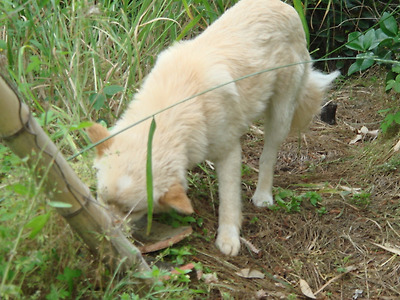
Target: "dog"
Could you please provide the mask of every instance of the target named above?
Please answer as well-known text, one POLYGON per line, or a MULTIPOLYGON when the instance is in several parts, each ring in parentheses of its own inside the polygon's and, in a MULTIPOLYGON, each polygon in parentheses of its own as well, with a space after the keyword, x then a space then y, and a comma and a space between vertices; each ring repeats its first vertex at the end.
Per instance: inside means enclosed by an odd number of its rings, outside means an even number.
MULTIPOLYGON (((326 91, 339 73, 324 74, 313 69, 301 21, 294 8, 278 0, 242 0, 227 11, 201 34, 193 39, 176 43, 159 54, 153 70, 147 75, 141 88, 121 118, 110 132, 99 124, 95 124, 87 130, 91 142, 97 142, 153 114, 156 126, 152 143, 152 164, 154 212, 174 209, 184 214, 190 214, 194 211, 190 200, 186 194, 187 184, 186 171, 206 159, 214 161, 219 182, 219 226, 215 245, 226 255, 237 255, 240 249, 241 207, 241 151, 240 138, 254 120, 264 120, 265 143, 260 160, 258 184, 252 201, 258 208, 273 205, 272 185, 274 167, 280 145, 290 132, 297 132, 305 127, 319 110, 326 91), (194 96, 194 98, 176 105, 180 101, 194 96)), ((97 170, 98 192, 99 198, 121 215, 129 214, 133 221, 147 214, 146 169, 147 145, 151 118, 97 145, 94 165, 97 170)))

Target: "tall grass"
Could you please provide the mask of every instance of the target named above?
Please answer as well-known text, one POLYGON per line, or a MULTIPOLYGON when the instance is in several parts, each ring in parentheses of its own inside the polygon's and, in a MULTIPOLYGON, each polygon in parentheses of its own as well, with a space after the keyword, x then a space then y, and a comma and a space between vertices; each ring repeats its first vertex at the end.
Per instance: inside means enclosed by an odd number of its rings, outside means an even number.
MULTIPOLYGON (((203 30, 223 12, 236 1, 179 1, 171 0, 117 1, 111 0, 96 4, 92 1, 4 1, 0 2, 0 66, 7 70, 17 84, 18 88, 26 97, 37 119, 67 155, 74 153, 88 143, 81 129, 88 125, 83 121, 101 119, 112 124, 121 113, 155 62, 156 56, 161 50, 175 41, 187 38, 203 30)), ((32 172, 0 143, 0 238, 0 299, 18 298, 49 299, 82 298, 112 298, 118 294, 127 299, 135 299, 145 297, 161 298, 170 297, 190 297, 191 291, 186 286, 187 279, 184 274, 175 276, 176 280, 169 283, 159 283, 153 287, 144 289, 137 285, 137 275, 131 274, 121 280, 113 279, 101 263, 93 260, 87 250, 77 239, 63 221, 49 206, 32 178, 32 172)), ((85 159, 76 164, 79 173, 89 183, 93 175, 85 159)), ((159 277, 165 274, 154 267, 152 273, 145 276, 159 277)))

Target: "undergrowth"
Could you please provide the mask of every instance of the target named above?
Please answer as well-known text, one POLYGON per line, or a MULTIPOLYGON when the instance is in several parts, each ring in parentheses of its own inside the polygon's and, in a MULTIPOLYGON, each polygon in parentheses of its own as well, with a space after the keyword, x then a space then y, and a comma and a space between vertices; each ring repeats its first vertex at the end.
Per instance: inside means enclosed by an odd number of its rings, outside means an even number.
MULTIPOLYGON (((16 83, 20 92, 24 95, 36 119, 67 156, 77 152, 89 143, 83 130, 90 125, 89 121, 102 120, 111 127, 140 86, 143 79, 152 67, 159 52, 175 41, 192 37, 203 30, 237 0, 206 1, 202 0, 124 1, 105 1, 97 4, 90 1, 45 1, 1 1, 0 6, 0 63, 16 83)), ((190 285, 191 279, 187 271, 178 269, 176 275, 154 266, 149 274, 128 273, 123 279, 109 273, 103 264, 95 259, 51 206, 42 193, 42 187, 33 178, 33 171, 0 143, 0 298, 5 299, 115 299, 139 299, 178 298, 183 299, 206 295, 208 290, 207 284, 199 283, 195 290, 190 285), (150 287, 139 285, 139 279, 146 276, 156 280, 150 287)), ((287 189, 276 192, 277 208, 290 212, 297 212, 304 201, 308 201, 319 215, 324 215, 325 211, 319 193, 309 192, 300 195, 287 189)), ((202 168, 208 176, 204 178, 192 173, 189 182, 201 191, 203 198, 215 193, 215 176, 206 166, 202 168)), ((194 248, 169 248, 161 254, 162 260, 169 257, 174 263, 181 264, 188 262, 187 257, 194 253, 194 248)), ((80 175, 85 174, 84 182, 93 182, 89 153, 85 153, 74 162, 80 175)), ((392 19, 387 19, 389 31, 384 32, 393 40, 391 61, 398 58, 397 45, 400 31, 394 27, 392 19)), ((176 225, 194 224, 201 226, 203 219, 176 215, 167 217, 167 222, 176 225)), ((391 71, 392 77, 388 77, 387 88, 399 92, 399 65, 392 64, 391 71)), ((398 111, 394 108, 385 115, 384 128, 400 122, 398 111)), ((347 48, 354 56, 362 52, 379 50, 379 46, 374 39, 374 47, 357 48, 353 39, 353 46, 347 48)), ((394 158, 386 164, 382 163, 378 168, 383 172, 391 172, 400 166, 398 158, 394 158)), ((354 198, 355 204, 365 205, 369 199, 367 193, 354 198)), ((356 40, 372 38, 371 33, 353 34, 356 40)), ((329 36, 333 39, 342 41, 355 28, 351 27, 343 36, 329 36)), ((321 11, 317 9, 311 14, 313 25, 321 11)), ((332 50, 330 45, 319 45, 320 49, 332 50)), ((317 36, 311 36, 311 46, 316 40, 317 36)), ((357 28, 368 29, 359 22, 357 28)), ((250 171, 244 167, 243 174, 250 171)), ((358 58, 365 61, 365 55, 358 58)), ((388 43, 380 46, 388 48, 388 43)))

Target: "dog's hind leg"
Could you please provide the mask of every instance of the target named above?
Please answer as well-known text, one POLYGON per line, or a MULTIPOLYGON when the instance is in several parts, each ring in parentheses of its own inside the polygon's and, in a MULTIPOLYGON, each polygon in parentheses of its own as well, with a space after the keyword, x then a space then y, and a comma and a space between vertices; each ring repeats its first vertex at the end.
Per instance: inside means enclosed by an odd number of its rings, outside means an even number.
POLYGON ((230 144, 229 147, 222 157, 215 161, 218 176, 219 186, 219 198, 220 202, 219 207, 219 223, 218 234, 216 244, 222 253, 229 255, 237 255, 240 248, 240 241, 239 236, 242 216, 241 209, 241 147, 239 141, 234 144, 230 144))
POLYGON ((252 199, 254 204, 259 207, 271 206, 273 203, 272 189, 274 168, 276 162, 278 150, 290 131, 291 121, 293 117, 295 104, 294 103, 295 95, 286 95, 283 90, 280 95, 274 95, 267 110, 264 125, 264 148, 259 163, 259 177, 257 187, 252 199))

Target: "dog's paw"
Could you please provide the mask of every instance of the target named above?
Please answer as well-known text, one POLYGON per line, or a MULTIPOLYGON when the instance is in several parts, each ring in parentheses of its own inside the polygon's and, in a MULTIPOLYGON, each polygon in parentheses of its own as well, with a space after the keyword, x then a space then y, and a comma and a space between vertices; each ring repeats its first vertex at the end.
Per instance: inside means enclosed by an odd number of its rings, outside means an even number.
POLYGON ((236 226, 230 225, 220 225, 218 231, 218 235, 216 241, 216 245, 220 250, 223 254, 230 255, 234 256, 238 254, 240 247, 239 230, 236 226))
POLYGON ((264 207, 271 206, 274 204, 273 197, 270 193, 259 193, 256 191, 257 192, 253 195, 252 200, 255 206, 260 207, 264 207))

